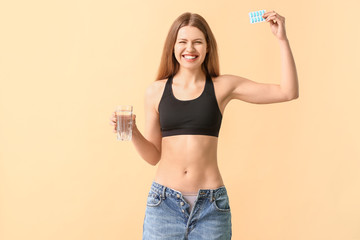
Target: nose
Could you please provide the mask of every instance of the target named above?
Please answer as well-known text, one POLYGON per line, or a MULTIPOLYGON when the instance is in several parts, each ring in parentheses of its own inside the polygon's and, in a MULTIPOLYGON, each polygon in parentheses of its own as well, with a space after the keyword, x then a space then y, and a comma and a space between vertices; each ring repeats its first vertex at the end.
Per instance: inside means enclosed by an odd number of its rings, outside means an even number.
POLYGON ((194 48, 193 43, 189 42, 186 47, 189 52, 191 52, 188 50, 193 50, 194 48))

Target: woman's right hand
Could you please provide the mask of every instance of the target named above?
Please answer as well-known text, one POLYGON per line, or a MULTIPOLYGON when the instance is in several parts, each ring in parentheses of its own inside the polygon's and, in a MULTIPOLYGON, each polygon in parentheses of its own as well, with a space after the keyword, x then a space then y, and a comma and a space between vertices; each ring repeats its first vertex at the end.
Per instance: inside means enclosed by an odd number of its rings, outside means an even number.
MULTIPOLYGON (((113 130, 114 133, 118 132, 117 131, 117 124, 116 113, 115 110, 110 118, 110 122, 109 124, 113 126, 114 129, 113 130)), ((134 114, 132 114, 132 131, 136 125, 136 115, 134 114)))

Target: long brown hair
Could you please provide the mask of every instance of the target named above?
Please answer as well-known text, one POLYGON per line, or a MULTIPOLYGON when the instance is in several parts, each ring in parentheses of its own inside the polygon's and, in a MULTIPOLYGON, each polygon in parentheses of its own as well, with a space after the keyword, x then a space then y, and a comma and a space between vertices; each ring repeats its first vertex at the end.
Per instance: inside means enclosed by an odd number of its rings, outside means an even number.
POLYGON ((165 79, 175 75, 179 69, 179 64, 176 59, 174 55, 174 47, 179 29, 185 26, 190 26, 197 27, 204 34, 207 44, 207 49, 208 51, 204 60, 201 67, 203 72, 213 77, 219 76, 219 62, 217 48, 217 44, 214 36, 210 28, 205 19, 201 16, 195 13, 186 12, 179 16, 173 23, 168 33, 164 46, 160 64, 158 71, 157 80, 165 79))

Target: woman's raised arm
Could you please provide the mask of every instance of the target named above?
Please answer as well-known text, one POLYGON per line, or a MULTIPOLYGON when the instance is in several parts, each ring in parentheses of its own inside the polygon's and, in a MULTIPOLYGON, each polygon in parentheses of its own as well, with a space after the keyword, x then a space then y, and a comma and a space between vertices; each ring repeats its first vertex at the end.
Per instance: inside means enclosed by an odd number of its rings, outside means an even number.
MULTIPOLYGON (((285 26, 285 18, 273 11, 264 14, 263 16, 270 25, 271 31, 277 38, 280 46, 281 66, 281 79, 280 84, 270 84, 258 83, 245 78, 231 75, 224 75, 228 80, 229 84, 231 84, 231 99, 238 99, 253 103, 262 104, 281 102, 288 101, 298 98, 299 94, 298 77, 297 75, 295 62, 293 57, 288 39, 286 35, 285 26)), ((272 60, 270 56, 268 59, 272 60)))

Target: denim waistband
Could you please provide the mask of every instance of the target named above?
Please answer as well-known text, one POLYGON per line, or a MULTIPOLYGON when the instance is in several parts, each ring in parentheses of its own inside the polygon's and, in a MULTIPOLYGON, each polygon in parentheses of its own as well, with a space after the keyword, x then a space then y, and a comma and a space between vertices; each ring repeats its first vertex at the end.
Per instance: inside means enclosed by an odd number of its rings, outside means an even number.
MULTIPOLYGON (((181 192, 162 185, 154 181, 153 180, 151 187, 151 191, 155 192, 163 197, 167 196, 168 197, 177 197, 178 194, 183 195, 181 192)), ((227 194, 227 190, 226 190, 225 186, 223 186, 216 189, 199 189, 198 192, 198 198, 208 198, 213 199, 211 198, 216 198, 224 194, 227 194)))

